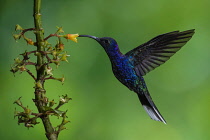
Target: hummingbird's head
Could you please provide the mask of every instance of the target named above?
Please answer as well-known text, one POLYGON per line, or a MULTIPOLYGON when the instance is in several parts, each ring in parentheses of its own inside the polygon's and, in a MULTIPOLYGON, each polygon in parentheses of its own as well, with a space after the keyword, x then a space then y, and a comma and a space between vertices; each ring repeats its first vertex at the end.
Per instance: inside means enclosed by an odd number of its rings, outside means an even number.
POLYGON ((118 45, 116 41, 112 38, 108 37, 99 38, 94 36, 86 35, 79 35, 79 37, 88 37, 93 39, 97 41, 106 51, 110 51, 113 50, 118 49, 118 45))

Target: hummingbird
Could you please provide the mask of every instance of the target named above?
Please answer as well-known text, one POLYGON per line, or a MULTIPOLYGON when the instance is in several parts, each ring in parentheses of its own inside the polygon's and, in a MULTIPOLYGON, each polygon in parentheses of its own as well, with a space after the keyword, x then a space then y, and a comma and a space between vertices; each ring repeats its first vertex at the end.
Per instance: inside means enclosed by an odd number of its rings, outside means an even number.
POLYGON ((194 29, 189 30, 185 31, 179 32, 181 31, 175 31, 159 35, 153 38, 147 42, 139 46, 124 54, 120 50, 116 41, 116 40, 110 37, 104 37, 100 38, 95 36, 87 35, 79 35, 79 37, 86 37, 91 38, 95 40, 103 47, 109 58, 112 66, 112 70, 116 78, 124 85, 129 89, 137 94, 140 101, 143 107, 150 117, 151 119, 162 122, 166 124, 166 122, 153 101, 147 88, 145 81, 143 77, 149 72, 164 63, 187 43, 192 37, 194 33, 194 29))

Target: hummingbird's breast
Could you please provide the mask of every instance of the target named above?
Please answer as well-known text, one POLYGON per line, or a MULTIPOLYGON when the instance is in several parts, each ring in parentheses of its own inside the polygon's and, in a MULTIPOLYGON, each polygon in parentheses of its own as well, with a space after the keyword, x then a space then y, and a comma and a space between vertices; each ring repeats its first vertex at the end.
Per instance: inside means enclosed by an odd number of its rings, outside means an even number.
POLYGON ((139 77, 137 76, 132 64, 130 62, 127 58, 120 58, 122 59, 118 59, 113 62, 112 63, 112 69, 115 76, 120 82, 126 86, 131 90, 133 90, 134 87, 136 87, 137 82, 139 79, 139 77))

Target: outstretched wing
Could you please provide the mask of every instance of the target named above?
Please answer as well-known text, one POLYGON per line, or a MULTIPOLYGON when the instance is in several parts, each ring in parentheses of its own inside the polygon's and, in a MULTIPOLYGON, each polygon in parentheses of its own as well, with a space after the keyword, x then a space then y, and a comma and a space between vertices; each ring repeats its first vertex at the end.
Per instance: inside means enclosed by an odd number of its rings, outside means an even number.
POLYGON ((177 31, 171 32, 164 34, 160 35, 141 45, 125 54, 130 60, 131 61, 133 61, 135 69, 136 69, 137 73, 137 74, 142 76, 154 69, 160 65, 164 63, 173 55, 183 46, 190 40, 194 33, 194 29, 190 30, 189 30, 181 32, 177 31))

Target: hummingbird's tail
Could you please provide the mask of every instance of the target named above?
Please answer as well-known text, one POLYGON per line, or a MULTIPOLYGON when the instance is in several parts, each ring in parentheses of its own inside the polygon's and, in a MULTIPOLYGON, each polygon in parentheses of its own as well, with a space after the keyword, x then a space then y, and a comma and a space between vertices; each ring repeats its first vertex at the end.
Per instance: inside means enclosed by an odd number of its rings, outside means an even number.
POLYGON ((149 90, 142 92, 144 93, 140 92, 142 93, 137 92, 137 94, 141 103, 146 111, 150 117, 152 119, 158 121, 160 121, 166 124, 166 122, 158 110, 156 106, 152 100, 152 99, 148 91, 149 90))

